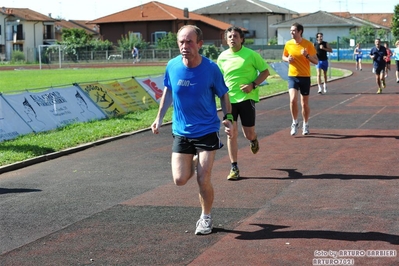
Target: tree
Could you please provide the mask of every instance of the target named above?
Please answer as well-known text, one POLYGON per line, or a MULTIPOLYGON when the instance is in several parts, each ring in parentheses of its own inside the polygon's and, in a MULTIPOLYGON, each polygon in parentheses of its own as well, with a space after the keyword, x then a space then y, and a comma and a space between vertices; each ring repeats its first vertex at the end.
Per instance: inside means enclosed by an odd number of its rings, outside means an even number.
POLYGON ((388 41, 389 35, 389 31, 388 31, 384 29, 381 29, 377 30, 377 38, 381 39, 381 41, 388 41))
POLYGON ((65 49, 64 47, 65 54, 67 54, 72 60, 77 61, 79 52, 88 49, 90 42, 92 39, 92 35, 89 35, 86 31, 82 29, 73 28, 71 29, 63 29, 62 34, 62 40, 61 45, 64 45, 65 49))
POLYGON ((376 35, 375 30, 372 26, 368 25, 366 25, 357 29, 351 30, 350 34, 351 38, 353 38, 355 39, 357 43, 361 43, 365 44, 370 43, 374 43, 375 37, 376 35))
POLYGON ((141 38, 131 32, 128 32, 130 33, 121 36, 121 39, 118 40, 118 49, 121 51, 131 51, 135 45, 138 49, 145 49, 148 47, 148 43, 147 43, 141 38))
POLYGON ((177 34, 175 33, 170 32, 162 38, 157 41, 157 48, 160 49, 178 48, 177 41, 177 34))
POLYGON ((90 46, 93 51, 101 51, 112 50, 113 46, 112 42, 111 42, 108 40, 103 41, 103 40, 98 39, 94 39, 90 41, 90 46))
POLYGON ((89 34, 83 29, 71 28, 73 29, 63 29, 62 34, 62 41, 58 43, 64 46, 65 55, 66 53, 72 60, 76 61, 79 57, 79 53, 85 51, 98 51, 111 50, 113 46, 112 42, 105 40, 105 41, 98 39, 93 39, 93 35, 89 34))
POLYGON ((392 34, 395 40, 399 40, 399 4, 395 6, 394 10, 394 14, 392 20, 392 34))

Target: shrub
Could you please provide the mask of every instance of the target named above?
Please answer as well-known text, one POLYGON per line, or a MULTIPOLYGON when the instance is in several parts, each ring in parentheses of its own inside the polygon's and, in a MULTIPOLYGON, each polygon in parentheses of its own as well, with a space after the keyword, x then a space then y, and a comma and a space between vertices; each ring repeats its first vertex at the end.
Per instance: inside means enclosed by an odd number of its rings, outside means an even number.
POLYGON ((212 45, 205 45, 202 47, 202 51, 200 50, 201 53, 207 57, 211 59, 217 59, 220 53, 219 49, 216 46, 212 45))
POLYGON ((25 56, 23 52, 21 51, 14 51, 12 52, 11 61, 14 62, 24 62, 25 60, 25 56))

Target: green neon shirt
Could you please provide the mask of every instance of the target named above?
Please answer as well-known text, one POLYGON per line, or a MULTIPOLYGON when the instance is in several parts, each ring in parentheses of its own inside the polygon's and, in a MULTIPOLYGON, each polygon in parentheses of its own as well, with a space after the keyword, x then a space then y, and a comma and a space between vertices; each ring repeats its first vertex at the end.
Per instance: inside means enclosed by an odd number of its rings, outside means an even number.
POLYGON ((244 84, 251 84, 257 77, 259 73, 269 68, 268 64, 265 61, 260 54, 243 46, 238 52, 234 52, 230 49, 223 51, 218 58, 217 63, 223 74, 225 82, 229 89, 230 103, 236 103, 248 100, 253 100, 257 103, 259 100, 259 90, 254 90, 249 93, 241 92, 240 86, 244 84))

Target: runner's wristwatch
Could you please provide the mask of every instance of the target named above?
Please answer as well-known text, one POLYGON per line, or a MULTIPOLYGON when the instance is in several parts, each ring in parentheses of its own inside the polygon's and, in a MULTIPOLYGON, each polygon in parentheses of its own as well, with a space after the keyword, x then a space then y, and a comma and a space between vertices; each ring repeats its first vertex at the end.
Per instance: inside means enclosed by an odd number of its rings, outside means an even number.
POLYGON ((234 120, 232 113, 231 115, 231 113, 227 113, 223 118, 223 120, 227 120, 226 119, 230 121, 232 124, 234 120))

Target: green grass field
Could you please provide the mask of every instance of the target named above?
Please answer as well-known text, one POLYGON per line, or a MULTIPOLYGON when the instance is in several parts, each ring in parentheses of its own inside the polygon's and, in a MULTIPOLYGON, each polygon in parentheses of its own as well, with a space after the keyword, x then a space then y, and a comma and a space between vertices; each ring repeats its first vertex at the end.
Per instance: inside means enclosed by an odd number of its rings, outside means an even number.
MULTIPOLYGON (((110 119, 69 125, 65 127, 50 131, 41 133, 24 135, 12 140, 6 141, 0 143, 0 166, 6 165, 39 156, 99 140, 107 137, 111 137, 149 127, 153 121, 157 113, 157 109, 145 110, 147 111, 136 112, 110 119)), ((149 67, 141 66, 143 67, 89 68, 67 69, 37 70, 20 70, 2 71, 0 66, 0 91, 3 93, 11 93, 26 90, 42 88, 43 89, 52 87, 56 88, 75 83, 80 83, 96 81, 100 82, 128 78, 134 76, 139 77, 163 74, 165 67, 161 66, 153 66, 149 67)), ((270 69, 270 75, 268 79, 268 85, 260 86, 259 88, 261 97, 282 92, 287 90, 287 82, 283 80, 275 73, 273 69, 270 69)), ((339 77, 345 74, 341 71, 332 69, 332 77, 339 77)), ((164 123, 171 121, 171 111, 170 109, 164 119, 164 123)), ((311 75, 315 75, 315 71, 313 67, 311 75)))

